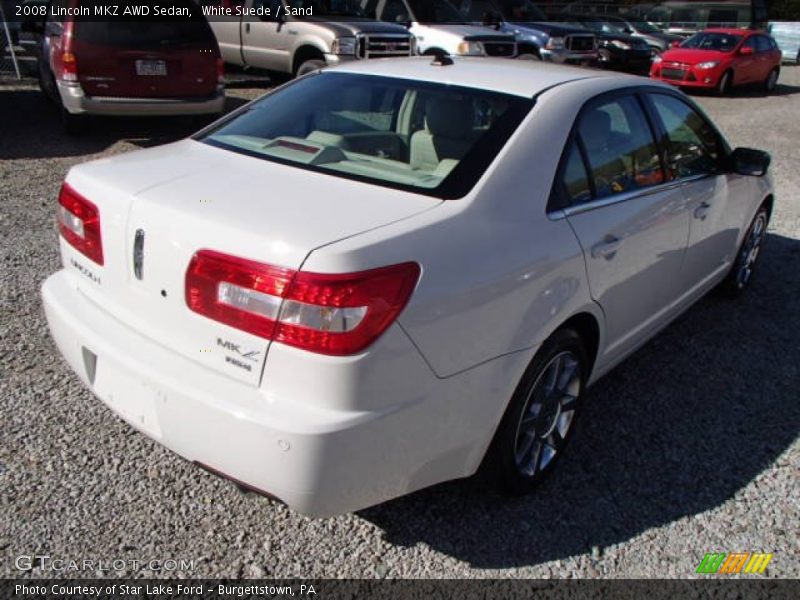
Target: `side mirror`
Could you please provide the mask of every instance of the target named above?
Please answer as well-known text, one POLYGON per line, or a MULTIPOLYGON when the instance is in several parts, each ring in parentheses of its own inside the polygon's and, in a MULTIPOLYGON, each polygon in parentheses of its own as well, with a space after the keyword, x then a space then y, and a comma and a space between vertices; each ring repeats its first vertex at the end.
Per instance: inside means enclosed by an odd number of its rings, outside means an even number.
POLYGON ((740 55, 745 56, 753 55, 754 54, 754 50, 752 47, 748 46, 744 46, 740 48, 739 53, 740 55))
POLYGON ((771 162, 771 157, 769 153, 755 149, 740 147, 734 150, 730 156, 732 170, 739 174, 751 176, 762 176, 766 174, 771 162))

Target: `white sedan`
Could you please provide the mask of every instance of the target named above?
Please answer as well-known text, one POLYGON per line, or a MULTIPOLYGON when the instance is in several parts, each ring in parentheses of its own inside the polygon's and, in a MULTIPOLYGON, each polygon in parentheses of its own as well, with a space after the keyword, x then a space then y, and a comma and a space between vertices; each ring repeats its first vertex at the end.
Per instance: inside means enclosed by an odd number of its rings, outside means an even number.
POLYGON ((363 62, 305 76, 249 104, 188 140, 79 165, 69 172, 60 194, 58 212, 63 269, 48 278, 42 290, 49 328, 63 356, 92 392, 129 423, 191 461, 308 514, 326 516, 359 509, 439 482, 472 475, 482 466, 509 493, 526 493, 551 471, 573 430, 584 390, 716 285, 737 293, 749 283, 774 202, 767 153, 730 146, 693 101, 669 86, 629 76, 517 60, 425 58, 363 62))

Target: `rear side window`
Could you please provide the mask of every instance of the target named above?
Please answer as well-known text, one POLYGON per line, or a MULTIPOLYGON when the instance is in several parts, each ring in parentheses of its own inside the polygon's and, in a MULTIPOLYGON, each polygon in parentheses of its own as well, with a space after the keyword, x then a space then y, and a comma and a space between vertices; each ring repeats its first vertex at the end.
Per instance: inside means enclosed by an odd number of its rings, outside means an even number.
POLYGON ((663 124, 668 140, 667 167, 669 178, 674 179, 697 175, 717 173, 724 151, 719 135, 705 119, 686 103, 672 96, 661 94, 650 94, 656 112, 663 124))
POLYGON ((601 198, 662 183, 664 176, 652 131, 638 100, 633 96, 626 96, 606 103, 593 106, 581 114, 578 126, 578 133, 583 144, 594 187, 595 197, 601 198))
MULTIPOLYGON (((137 16, 119 16, 101 20, 93 16, 93 6, 95 2, 83 2, 92 12, 90 16, 76 18, 75 37, 84 43, 106 47, 127 48, 152 48, 175 47, 195 45, 216 45, 215 39, 208 23, 196 4, 191 0, 171 0, 170 6, 187 9, 189 16, 152 16, 148 18, 137 16)), ((142 0, 141 5, 150 7, 150 14, 153 15, 155 7, 159 6, 159 0, 142 0)))
POLYGON ((591 200, 592 196, 587 172, 577 142, 573 142, 570 147, 563 169, 563 173, 559 183, 562 189, 558 190, 560 197, 563 199, 562 204, 567 206, 579 204, 591 200))

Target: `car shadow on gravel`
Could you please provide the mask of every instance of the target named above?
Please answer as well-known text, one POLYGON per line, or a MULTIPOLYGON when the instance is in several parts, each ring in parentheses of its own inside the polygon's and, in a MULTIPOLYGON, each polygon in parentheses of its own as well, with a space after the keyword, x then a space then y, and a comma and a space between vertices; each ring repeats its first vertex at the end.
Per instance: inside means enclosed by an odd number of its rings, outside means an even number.
MULTIPOLYGON (((584 554, 597 558, 604 548, 647 534, 649 530, 719 508, 778 461, 799 433, 800 415, 796 384, 800 379, 800 293, 800 271, 790 265, 800 264, 800 240, 770 234, 752 288, 735 302, 711 293, 589 391, 584 413, 571 445, 558 468, 534 495, 524 498, 508 498, 486 489, 477 478, 446 483, 358 512, 361 517, 385 530, 387 541, 404 546, 426 543, 433 549, 482 568, 522 567, 584 554)), ((700 535, 703 521, 685 526, 700 535)), ((734 517, 723 508, 720 519, 734 517)))
MULTIPOLYGON (((770 93, 759 86, 744 86, 735 88, 723 97, 730 100, 759 98, 763 98, 777 96, 790 96, 800 93, 800 86, 778 83, 775 88, 770 93)), ((683 88, 689 95, 701 97, 706 96, 716 96, 715 91, 696 88, 683 88)))
MULTIPOLYGON (((84 156, 102 152, 114 144, 123 140, 141 147, 149 147, 182 139, 192 134, 211 121, 213 117, 187 117, 183 116, 165 117, 120 118, 116 117, 90 117, 78 135, 69 135, 64 131, 57 108, 35 87, 0 86, 0 137, 5 143, 0 144, 0 160, 11 159, 33 159, 84 156)), ((245 99, 226 97, 226 113, 246 103, 245 99)))

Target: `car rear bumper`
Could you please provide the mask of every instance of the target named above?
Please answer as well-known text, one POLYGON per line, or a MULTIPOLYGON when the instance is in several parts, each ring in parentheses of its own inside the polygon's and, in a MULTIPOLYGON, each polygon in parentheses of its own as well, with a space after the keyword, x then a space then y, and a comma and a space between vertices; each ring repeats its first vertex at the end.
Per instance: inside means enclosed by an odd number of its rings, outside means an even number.
POLYGON ((437 379, 400 328, 393 325, 376 344, 385 344, 379 365, 368 363, 354 382, 351 376, 342 382, 342 372, 364 357, 308 357, 308 353, 276 344, 270 349, 264 383, 258 387, 235 380, 168 349, 126 326, 80 291, 73 273, 61 270, 47 279, 42 288, 44 310, 53 339, 69 365, 98 398, 127 422, 185 458, 251 488, 273 496, 301 513, 323 517, 353 511, 445 480, 469 475, 477 468, 505 405, 485 402, 498 383, 487 376, 499 367, 521 369, 526 358, 514 355, 446 380, 437 379), (375 410, 358 410, 341 407, 359 389, 369 389, 375 410))
POLYGON ((158 116, 219 114, 224 110, 225 96, 224 87, 219 86, 214 96, 195 98, 144 98, 87 96, 80 86, 57 82, 58 90, 64 107, 70 114, 85 114, 115 116, 158 116))

